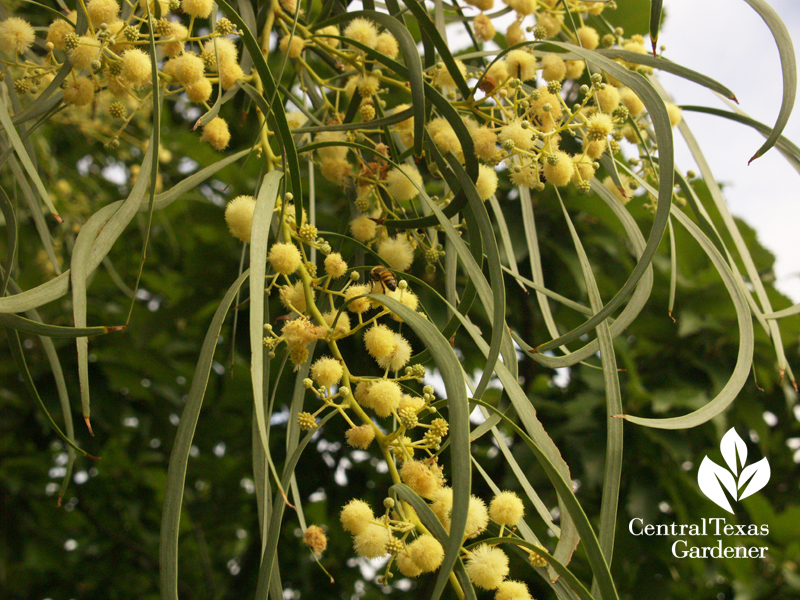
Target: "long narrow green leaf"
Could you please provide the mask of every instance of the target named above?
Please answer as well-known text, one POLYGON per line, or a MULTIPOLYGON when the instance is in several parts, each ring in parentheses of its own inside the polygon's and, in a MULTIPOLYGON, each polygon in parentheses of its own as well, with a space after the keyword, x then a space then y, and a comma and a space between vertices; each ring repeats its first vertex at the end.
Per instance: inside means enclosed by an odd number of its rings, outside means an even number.
POLYGON ((764 314, 765 319, 779 319, 798 314, 800 314, 800 304, 796 304, 784 310, 764 314))
MULTIPOLYGON (((274 566, 277 560, 277 550, 281 524, 286 504, 277 492, 272 502, 272 510, 269 516, 268 533, 265 548, 263 552, 258 575, 258 581, 255 594, 257 600, 265 600, 272 589, 273 573, 278 576, 277 570, 274 566)), ((295 450, 284 463, 284 467, 280 482, 283 488, 288 487, 295 469, 303 452, 318 430, 313 430, 308 432, 300 442, 295 450)), ((339 413, 331 411, 317 423, 321 427, 330 419, 339 413)))
POLYGON ((1 96, 0 98, 0 122, 10 143, 14 149, 21 163, 35 187, 41 199, 45 204, 52 215, 58 222, 62 221, 56 210, 42 181, 14 125, 7 107, 1 96))
MULTIPOLYGON (((760 304, 760 309, 753 312, 769 313, 774 312, 758 271, 735 221, 723 197, 719 185, 714 177, 702 151, 687 124, 683 120, 678 127, 694 158, 706 183, 715 205, 741 259, 760 304)), ((770 335, 778 361, 778 365, 781 375, 787 374, 793 383, 795 379, 791 367, 786 359, 780 330, 776 322, 770 320, 768 324, 770 335)), ((733 267, 735 277, 739 280, 741 289, 745 289, 741 276, 733 261, 728 261, 733 267)), ((747 292, 748 302, 752 302, 752 296, 747 292)))
POLYGON ((11 352, 13 359, 30 395, 36 402, 59 437, 70 447, 82 455, 95 460, 100 459, 91 455, 81 448, 77 446, 71 437, 64 434, 58 426, 42 400, 36 388, 26 362, 18 331, 13 330, 6 330, 6 337, 11 348, 11 352))
POLYGON ((471 486, 471 475, 469 429, 469 407, 460 364, 449 343, 430 322, 397 301, 382 294, 369 294, 370 298, 384 305, 400 317, 416 334, 430 352, 438 368, 447 392, 448 421, 450 425, 450 456, 453 496, 452 519, 449 536, 444 543, 445 555, 430 600, 438 600, 446 586, 448 574, 453 568, 457 561, 466 524, 467 512, 471 486))
POLYGON ((649 32, 651 40, 653 54, 654 58, 657 54, 657 43, 659 35, 662 13, 662 0, 650 0, 650 9, 649 32))
MULTIPOLYGON (((149 174, 152 168, 152 157, 154 150, 154 140, 152 139, 144 156, 139 175, 127 199, 121 203, 118 209, 111 215, 110 207, 97 211, 83 226, 76 239, 71 260, 70 280, 72 287, 73 315, 76 328, 85 328, 87 323, 87 279, 91 271, 91 257, 101 244, 99 237, 100 230, 117 229, 121 232, 133 218, 138 209, 150 182, 149 174)), ((88 337, 76 337, 81 398, 83 415, 90 432, 90 397, 88 367, 88 337)), ((105 257, 115 238, 107 240, 108 247, 99 250, 105 257)))
MULTIPOLYGON (((631 214, 611 193, 608 189, 595 179, 591 182, 592 188, 613 212, 623 226, 635 256, 641 263, 641 257, 645 249, 645 240, 631 214)), ((641 279, 628 303, 615 321, 609 325, 612 338, 622 333, 639 314, 646 304, 651 292, 653 283, 653 273, 651 265, 641 279)), ((562 356, 549 356, 538 352, 531 355, 538 363, 551 368, 567 367, 587 359, 599 350, 599 343, 597 339, 593 339, 583 347, 562 356)), ((529 347, 516 335, 517 343, 527 351, 529 347)))
MULTIPOLYGON (((492 328, 489 355, 474 395, 481 396, 487 388, 499 356, 503 339, 508 340, 504 357, 508 365, 516 365, 516 352, 511 344, 505 320, 506 303, 505 298, 505 288, 497 245, 492 226, 485 205, 479 196, 475 185, 459 162, 452 154, 447 154, 447 159, 453 172, 468 200, 471 211, 477 222, 479 235, 481 236, 486 255, 492 293, 491 316, 492 328)), ((491 306, 485 304, 488 313, 491 306)), ((469 229, 474 232, 474 228, 469 229)))
POLYGON ((625 50, 612 48, 595 50, 600 54, 612 59, 619 59, 636 64, 640 64, 664 71, 693 82, 712 90, 729 99, 736 101, 735 94, 729 88, 709 77, 683 66, 661 57, 656 57, 625 50))
POLYGON ((739 347, 736 364, 733 373, 718 395, 701 408, 681 417, 665 418, 644 418, 627 415, 619 415, 630 422, 649 427, 664 429, 683 429, 697 426, 706 422, 722 412, 734 401, 746 382, 749 375, 754 349, 754 332, 749 307, 743 291, 736 280, 725 259, 710 240, 694 222, 678 209, 673 206, 672 213, 673 217, 684 226, 700 245, 718 271, 735 307, 739 329, 739 347))
POLYGON ((769 137, 750 159, 748 164, 765 153, 774 146, 787 124, 793 108, 796 95, 797 81, 797 74, 795 53, 791 37, 785 25, 772 7, 764 0, 745 0, 761 17, 769 28, 778 48, 780 57, 783 82, 783 89, 781 107, 775 124, 769 137))
POLYGON ((205 337, 185 405, 182 413, 169 463, 161 524, 160 547, 160 591, 163 600, 178 600, 178 551, 179 525, 189 453, 208 381, 219 334, 226 315, 240 288, 249 275, 249 270, 239 276, 225 294, 212 319, 205 337))
POLYGON ((275 205, 280 189, 283 173, 273 170, 263 178, 256 200, 256 205, 252 225, 250 256, 250 305, 249 320, 251 363, 251 375, 254 403, 259 434, 265 451, 268 452, 267 423, 265 419, 263 386, 264 334, 264 283, 266 274, 267 252, 270 229, 269 224, 272 219, 275 205))
POLYGON ((0 210, 2 212, 6 229, 6 255, 3 268, 4 271, 0 285, 0 297, 5 296, 15 263, 18 247, 18 224, 14 208, 4 189, 0 186, 0 210))
POLYGON ((24 174, 23 169, 16 157, 12 155, 8 157, 8 163, 11 169, 17 184, 27 205, 29 213, 33 219, 40 240, 50 263, 57 274, 61 272, 61 267, 55 255, 53 244, 53 240, 44 215, 41 210, 41 206, 37 195, 31 187, 27 179, 24 174))
MULTIPOLYGON (((615 354, 608 322, 604 321, 597 326, 597 338, 600 348, 600 355, 605 386, 607 433, 605 463, 600 514, 599 541, 600 547, 609 566, 612 562, 617 519, 623 452, 623 423, 615 417, 623 412, 619 379, 615 354)), ((602 306, 602 299, 588 257, 560 196, 557 192, 563 215, 567 224, 580 262, 588 293, 592 310, 597 312, 602 306)), ((592 590, 597 590, 598 583, 596 578, 592 590)))
MULTIPOLYGON (((727 119, 750 126, 766 137, 772 133, 773 129, 762 123, 745 115, 710 107, 690 105, 681 105, 681 109, 685 111, 709 114, 727 119)), ((781 135, 775 141, 775 146, 800 174, 800 148, 788 139, 781 135)))
MULTIPOLYGON (((0 298, 0 313, 18 313, 46 304, 63 296, 68 292, 70 272, 68 271, 53 279, 32 289, 11 296, 0 298)), ((157 211, 164 208, 196 187, 202 182, 232 163, 249 154, 250 150, 244 150, 221 160, 186 178, 168 190, 156 196, 154 206, 157 211)), ((110 222, 101 229, 91 253, 87 274, 94 271, 106 255, 124 229, 118 222, 110 222)), ((91 217, 108 221, 115 212, 123 205, 124 201, 118 201, 99 210, 91 217)), ((148 209, 148 201, 143 197, 139 208, 140 212, 148 209)))
POLYGON ((84 336, 91 336, 104 335, 113 331, 118 331, 124 327, 107 327, 103 326, 87 327, 82 328, 51 325, 43 323, 39 321, 28 319, 15 314, 0 313, 0 325, 26 333, 45 337, 58 338, 74 338, 84 336))

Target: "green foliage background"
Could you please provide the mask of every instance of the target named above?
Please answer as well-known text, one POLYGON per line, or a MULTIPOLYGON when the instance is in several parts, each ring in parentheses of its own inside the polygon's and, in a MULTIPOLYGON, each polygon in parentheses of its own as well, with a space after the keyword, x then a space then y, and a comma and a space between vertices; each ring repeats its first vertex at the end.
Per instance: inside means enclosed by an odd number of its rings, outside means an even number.
MULTIPOLYGON (((67 452, 29 396, 8 353, 0 364, 0 520, 0 590, 9 599, 69 598, 158 599, 158 542, 169 453, 204 335, 222 293, 237 276, 242 247, 228 235, 222 216, 225 199, 256 189, 260 174, 256 160, 232 165, 155 216, 141 286, 127 330, 90 341, 94 439, 77 426, 77 444, 102 460, 79 459, 61 509, 55 503, 67 452)), ((800 514, 797 469, 789 444, 799 437, 795 393, 777 371, 771 341, 757 328, 753 375, 730 409, 710 422, 690 430, 665 431, 627 424, 615 556, 611 569, 621 598, 768 599, 800 595, 800 514), (771 547, 767 561, 672 559, 668 539, 631 536, 627 524, 635 516, 649 523, 689 523, 723 515, 696 487, 696 469, 702 456, 719 459, 719 438, 731 427, 749 433, 772 465, 771 485, 739 505, 733 522, 767 524, 771 535, 742 543, 771 547), (778 422, 768 426, 763 415, 768 410, 778 422)), ((253 596, 261 552, 255 496, 252 491, 252 407, 246 303, 228 317, 222 331, 189 466, 181 523, 180 597, 215 600, 253 596)), ((667 315, 670 265, 667 239, 654 260, 655 286, 644 312, 615 342, 625 413, 656 417, 678 415, 697 409, 717 394, 732 372, 738 345, 736 314, 718 274, 688 234, 676 227, 678 276, 675 322, 667 315)), ((303 597, 428 597, 434 579, 422 578, 412 592, 370 584, 352 557, 350 538, 338 525, 338 509, 355 494, 378 506, 386 494, 389 478, 376 475, 377 460, 342 445, 343 426, 333 421, 322 429, 296 473, 307 522, 326 525, 330 546, 320 563, 337 578, 332 585, 301 543, 297 518, 289 510, 278 548, 283 586, 303 597)), ((520 383, 579 484, 575 493, 595 526, 599 516, 607 425, 602 370, 582 364, 558 375, 519 353, 520 383)), ((69 250, 82 218, 127 192, 101 177, 102 167, 137 156, 109 156, 99 143, 75 143, 76 129, 47 124, 37 139, 51 179, 65 179, 72 189, 55 198, 75 220, 52 230, 58 244, 69 250)), ((621 228, 600 200, 567 192, 563 197, 593 265, 620 265, 595 272, 602 298, 612 297, 634 265, 629 252, 620 245, 621 228)), ((121 324, 126 318, 147 219, 141 214, 115 245, 108 263, 92 277, 89 309, 90 323, 121 324)), ((570 298, 582 297, 580 268, 557 200, 549 189, 534 200, 545 278, 551 288, 570 298)), ((205 166, 217 158, 188 132, 190 121, 177 111, 168 111, 170 135, 161 141, 174 158, 161 166, 165 190, 183 177, 178 168, 187 158, 205 166)), ((535 297, 507 277, 507 313, 524 340, 549 340, 535 297)), ((34 381, 50 412, 57 412, 57 396, 50 368, 37 338, 25 335, 24 346, 34 381)), ((531 277, 518 199, 510 189, 499 190, 514 250, 521 275, 531 277)), ((18 283, 27 290, 49 276, 32 227, 22 227, 18 262, 41 267, 24 271, 18 283)), ((344 206, 327 200, 341 191, 318 179, 317 224, 321 231, 340 231, 351 215, 344 206)), ((474 444, 473 455, 501 487, 516 488, 516 478, 492 444, 474 444)), ((534 460, 508 430, 515 457, 548 506, 557 504, 552 488, 534 460)), ((288 376, 278 387, 276 416, 270 433, 277 461, 284 444, 286 408, 295 382, 288 376)), ((768 282, 774 260, 744 223, 739 223, 759 273, 768 282)), ((72 339, 55 339, 72 397, 77 398, 76 352, 72 339)), ((464 334, 454 339, 467 373, 482 373, 485 360, 464 334)), ((781 322, 789 364, 799 364, 800 322, 796 316, 781 322)), ((71 302, 67 296, 39 310, 46 323, 71 326, 71 302)), ((254 107, 240 98, 222 108, 232 125, 254 107)), ((584 582, 592 576, 581 546, 570 566, 584 582)), ((566 330, 580 325, 577 313, 554 307, 555 318, 566 330)), ((653 220, 638 198, 629 207, 644 232, 653 220)), ((646 10, 631 8, 629 29, 647 31, 646 10)), ((555 598, 541 579, 526 579, 536 599, 555 598)), ((693 188, 707 207, 713 206, 704 183, 696 179, 693 188)), ((474 493, 487 497, 491 492, 479 477, 473 479, 474 493)), ((774 307, 791 304, 766 283, 774 307)), ((352 341, 346 351, 368 362, 366 352, 352 341)), ((482 399, 499 404, 507 401, 493 388, 482 399)), ((478 311, 470 317, 484 331, 490 326, 478 311)), ((340 250, 346 257, 359 255, 347 242, 340 250)), ((269 315, 283 314, 274 297, 269 315)), ((534 526, 537 536, 548 539, 543 525, 534 526)), ((696 539, 696 545, 712 545, 716 539, 696 539)), ((2 171, 4 189, 15 185, 2 171)), ((427 278, 419 264, 410 274, 427 278)), ((421 291, 422 304, 434 302, 421 291)), ((271 57, 276 72, 281 57, 271 57)))

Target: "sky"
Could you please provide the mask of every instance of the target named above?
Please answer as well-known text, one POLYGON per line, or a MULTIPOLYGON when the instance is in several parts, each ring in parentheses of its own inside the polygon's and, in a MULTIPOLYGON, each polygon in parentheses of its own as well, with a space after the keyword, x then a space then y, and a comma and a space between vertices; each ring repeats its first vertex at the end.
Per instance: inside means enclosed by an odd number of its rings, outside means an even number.
MULTIPOLYGON (((741 108, 752 117, 768 125, 774 124, 781 103, 781 77, 778 51, 767 26, 744 0, 664 0, 666 16, 658 44, 666 46, 665 57, 714 78, 734 92, 741 108)), ((718 181, 724 184, 724 195, 732 212, 756 229, 760 242, 776 255, 777 287, 796 303, 800 300, 800 176, 775 149, 747 166, 747 161, 764 141, 763 137, 748 127, 706 115, 683 113, 686 121, 701 146, 718 181)), ((660 74, 659 78, 678 104, 698 104, 727 109, 723 102, 705 88, 668 74, 660 74)), ((800 46, 800 3, 796 0, 771 0, 770 3, 785 23, 795 44, 795 56, 800 46)), ((800 106, 796 108, 783 135, 800 145, 800 106)), ((677 160, 683 171, 696 167, 687 148, 679 144, 677 160)), ((772 307, 777 311, 787 305, 772 307)))

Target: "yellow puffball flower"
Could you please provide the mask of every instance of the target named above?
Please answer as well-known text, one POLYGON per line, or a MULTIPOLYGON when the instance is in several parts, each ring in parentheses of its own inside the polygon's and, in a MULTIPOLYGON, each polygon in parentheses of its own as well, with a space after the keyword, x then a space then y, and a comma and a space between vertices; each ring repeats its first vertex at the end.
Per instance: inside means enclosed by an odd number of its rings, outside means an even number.
POLYGON ((478 497, 471 495, 469 501, 467 519, 465 529, 465 535, 469 538, 473 538, 481 534, 488 527, 489 515, 485 503, 478 497))
POLYGON ((508 580, 502 582, 498 587, 495 596, 495 600, 533 600, 526 585, 521 582, 508 580))
MULTIPOLYGON (((456 84, 453 75, 446 66, 443 66, 435 70, 433 76, 433 85, 439 87, 452 88, 456 88, 456 84)), ((456 66, 462 77, 466 77, 466 66, 461 60, 455 60, 456 66)))
POLYGON ((335 159, 333 160, 324 160, 320 166, 320 171, 325 179, 341 187, 346 185, 351 174, 352 166, 346 159, 335 159))
POLYGON ((289 58, 299 58, 301 55, 305 47, 305 40, 297 35, 290 36, 286 34, 281 40, 279 45, 280 51, 284 54, 288 55, 289 58))
POLYGON ((184 52, 185 48, 185 42, 188 37, 188 29, 179 22, 170 22, 170 33, 164 38, 174 40, 160 46, 165 56, 169 58, 173 58, 184 52))
POLYGON ((246 243, 250 243, 251 237, 252 223, 256 202, 254 196, 240 195, 231 200, 226 206, 225 215, 225 219, 231 234, 236 238, 246 243))
POLYGON ((362 500, 352 499, 348 504, 344 506, 340 514, 340 521, 344 529, 350 533, 356 535, 364 531, 372 520, 374 520, 374 515, 372 510, 368 504, 362 500))
POLYGON ((182 84, 190 84, 204 77, 204 64, 201 58, 194 54, 190 53, 183 53, 185 54, 169 60, 165 65, 165 70, 182 84))
POLYGON ((217 59, 223 65, 238 63, 238 49, 236 45, 232 40, 222 37, 216 37, 206 41, 203 46, 203 54, 209 57, 211 60, 208 66, 212 71, 217 69, 217 59))
POLYGON ((405 576, 414 578, 419 576, 422 572, 421 568, 413 561, 407 551, 405 549, 396 555, 396 563, 401 574, 405 576))
POLYGON ((222 117, 216 117, 203 127, 203 132, 201 136, 201 141, 207 142, 213 147, 218 150, 222 150, 228 146, 231 138, 227 122, 222 117))
POLYGON ((672 127, 676 126, 681 122, 682 118, 682 109, 676 105, 670 102, 667 102, 666 106, 670 122, 672 127))
POLYGON ((325 258, 324 265, 325 271, 334 279, 341 277, 347 272, 348 266, 346 262, 343 259, 340 253, 331 253, 325 258))
POLYGON ((451 152, 459 158, 463 162, 463 151, 459 139, 450 123, 445 118, 439 117, 428 122, 427 128, 432 140, 442 154, 451 152))
POLYGON ((396 345, 394 332, 386 326, 381 324, 375 324, 364 333, 364 342, 367 350, 371 356, 377 360, 385 357, 391 354, 394 350, 396 345))
POLYGON ((377 416, 382 417, 387 417, 398 407, 402 394, 400 386, 394 381, 380 379, 374 382, 369 389, 367 396, 370 406, 377 416))
POLYGON ((482 12, 474 18, 473 27, 476 38, 480 41, 488 41, 494 39, 496 34, 496 30, 490 18, 482 12))
POLYGON ((368 524, 364 530, 355 536, 354 541, 354 549, 358 555, 368 559, 384 557, 387 554, 386 545, 390 541, 391 535, 385 526, 373 524, 368 524))
MULTIPOLYGON (((345 159, 349 149, 345 146, 339 146, 333 145, 319 148, 315 151, 321 160, 330 160, 345 159)), ((338 131, 319 132, 314 138, 314 143, 325 143, 323 142, 340 143, 346 141, 346 132, 338 131)))
POLYGON ((228 90, 233 88, 238 80, 242 79, 245 75, 240 65, 235 62, 229 62, 227 63, 221 63, 219 72, 220 80, 220 84, 223 90, 228 90))
POLYGON ((537 16, 537 25, 544 27, 546 33, 546 37, 554 37, 560 32, 563 24, 564 15, 554 15, 550 13, 539 13, 537 16))
POLYGON ((77 15, 77 11, 71 11, 67 16, 68 22, 63 19, 57 18, 48 26, 46 41, 52 43, 56 49, 64 51, 64 37, 68 34, 74 32, 77 15))
MULTIPOLYGON (((407 547, 407 551, 410 558, 419 568, 421 572, 432 572, 438 569, 441 565, 444 555, 444 550, 440 542, 432 536, 424 533, 407 547)), ((408 461, 403 465, 407 464, 412 461, 408 461)))
POLYGON ((504 60, 508 74, 523 81, 527 81, 535 79, 536 75, 537 64, 536 57, 524 50, 513 50, 505 55, 504 60))
MULTIPOLYGON (((595 169, 592 162, 586 158, 582 158, 577 155, 573 157, 573 162, 575 167, 575 171, 571 180, 574 183, 578 183, 582 181, 591 181, 595 173, 595 169)), ((605 140, 601 142, 591 142, 594 143, 600 143, 605 144, 605 140)))
POLYGON ((333 336, 341 337, 350 333, 351 329, 351 325, 349 316, 346 312, 339 314, 338 311, 329 311, 322 314, 329 328, 334 330, 333 336))
POLYGON ((130 49, 125 51, 122 57, 122 69, 121 76, 135 86, 151 81, 152 67, 150 57, 147 53, 139 49, 130 49))
POLYGON ((505 36, 506 41, 508 46, 512 46, 526 41, 527 39, 521 24, 519 21, 515 21, 508 26, 505 36))
POLYGON ((327 537, 321 528, 316 525, 311 525, 306 530, 303 537, 304 542, 314 554, 315 556, 320 557, 327 547, 327 537))
POLYGON ((376 43, 375 50, 381 54, 391 59, 395 59, 399 52, 399 46, 397 40, 390 32, 386 31, 378 35, 376 43))
POLYGON ((610 114, 619 106, 620 100, 620 93, 618 88, 606 83, 605 89, 597 90, 595 97, 600 108, 604 112, 610 114))
POLYGON ((204 77, 200 79, 184 86, 187 97, 191 102, 198 103, 206 102, 211 96, 213 90, 212 85, 209 79, 204 77))
POLYGON ((398 234, 396 237, 383 240, 378 246, 377 252, 380 257, 388 264, 391 269, 398 271, 405 271, 410 267, 414 259, 414 250, 404 234, 398 234))
POLYGON ((492 520, 501 525, 515 527, 524 515, 524 506, 521 499, 513 492, 509 491, 504 491, 494 497, 490 504, 489 511, 489 515, 492 520))
POLYGON ((414 165, 402 164, 388 172, 385 180, 389 194, 397 200, 402 201, 410 200, 419 194, 418 187, 422 187, 422 178, 418 170, 414 165))
POLYGON ((536 119, 541 125, 542 131, 547 132, 553 131, 556 127, 556 123, 560 121, 562 114, 562 107, 560 97, 549 92, 546 86, 542 86, 538 88, 539 96, 539 100, 532 100, 530 105, 529 112, 533 113, 536 119), (550 105, 550 111, 545 110, 546 105, 550 105))
POLYGON ((89 19, 94 27, 99 27, 101 23, 111 24, 115 20, 120 11, 120 7, 116 0, 90 0, 86 5, 86 9, 89 19))
POLYGON ((509 572, 508 558, 504 552, 498 548, 489 546, 485 544, 481 544, 472 550, 466 560, 465 568, 470 581, 477 586, 483 589, 489 590, 498 588, 509 572))
POLYGON ((98 40, 88 36, 81 36, 78 40, 78 45, 69 52, 69 60, 79 69, 89 69, 93 61, 100 60, 101 44, 98 40))
POLYGON ((521 16, 526 16, 531 14, 535 11, 537 2, 534 0, 503 0, 507 5, 513 9, 521 16))
POLYGON ((505 60, 494 62, 487 70, 484 76, 484 82, 491 86, 490 90, 495 89, 505 82, 509 76, 508 69, 505 60))
POLYGON ((400 470, 400 474, 401 480, 419 495, 425 498, 431 498, 436 491, 441 487, 441 479, 437 478, 431 470, 423 462, 412 460, 406 460, 400 470))
POLYGON ((566 71, 565 78, 570 79, 579 79, 582 75, 585 69, 585 62, 581 60, 566 60, 566 71))
POLYGON ((492 130, 485 126, 481 126, 472 133, 473 143, 476 156, 484 160, 490 160, 497 152, 497 134, 492 130))
POLYGON ((519 120, 515 120, 510 122, 501 128, 498 137, 501 143, 508 141, 513 141, 514 147, 524 150, 529 150, 534 147, 533 134, 534 132, 532 128, 524 128, 519 120))
POLYGON ((595 160, 599 158, 605 151, 607 143, 605 139, 595 141, 591 141, 587 139, 584 140, 583 147, 584 152, 588 158, 595 160))
POLYGON ((347 310, 354 313, 359 314, 366 312, 371 308, 371 302, 369 298, 360 298, 356 300, 351 299, 370 293, 372 288, 369 284, 361 284, 359 285, 353 285, 347 288, 344 298, 345 302, 351 301, 347 305, 347 310))
POLYGON ((359 76, 356 83, 356 88, 362 98, 369 98, 377 94, 380 86, 380 82, 378 78, 370 75, 359 76))
POLYGON ((268 254, 268 259, 273 269, 278 273, 284 275, 290 275, 296 271, 300 266, 302 259, 300 252, 294 244, 278 242, 272 245, 268 254))
POLYGON ((182 0, 181 7, 183 12, 194 18, 208 18, 211 13, 213 6, 213 0, 182 0))
POLYGON ((552 154, 558 159, 556 163, 552 164, 549 159, 544 161, 543 170, 546 180, 550 183, 559 187, 567 185, 570 181, 574 173, 574 164, 570 156, 566 153, 562 151, 557 151, 552 154))
POLYGON ((610 115, 603 113, 596 113, 588 118, 586 125, 587 130, 586 137, 591 141, 605 140, 613 130, 613 123, 610 115))
POLYGON ((341 381, 344 371, 341 363, 337 360, 331 357, 322 357, 315 362, 311 368, 311 378, 322 387, 329 388, 337 384, 341 381))
POLYGON ((498 185, 498 177, 494 169, 482 164, 479 167, 479 175, 475 185, 478 193, 481 200, 486 201, 495 193, 498 185))
POLYGON ((419 413, 424 403, 423 399, 417 396, 412 396, 409 394, 405 394, 402 398, 400 403, 398 407, 398 411, 402 410, 406 408, 411 408, 415 413, 419 413))
MULTIPOLYGON (((317 31, 317 34, 323 36, 327 35, 334 36, 339 36, 340 34, 338 27, 335 25, 331 25, 317 31)), ((336 49, 339 45, 339 39, 332 37, 322 37, 317 39, 321 40, 320 41, 336 49)))
POLYGON ((343 36, 351 39, 373 49, 376 47, 378 35, 376 26, 371 20, 363 18, 356 18, 347 25, 343 32, 343 36))
POLYGON ((374 439, 375 435, 374 428, 370 425, 360 425, 362 426, 353 427, 347 430, 345 434, 347 444, 358 449, 367 449, 374 439))
POLYGON ((412 350, 409 342, 399 334, 395 334, 395 347, 391 353, 377 360, 379 365, 383 370, 388 369, 392 371, 398 371, 406 365, 410 359, 412 350))
POLYGON ((93 81, 87 77, 80 76, 74 79, 68 78, 65 86, 63 90, 63 96, 65 101, 76 106, 83 106, 89 104, 93 101, 95 94, 95 89, 93 81))
MULTIPOLYGON (((304 288, 301 280, 297 280, 294 284, 281 287, 279 291, 279 297, 282 305, 289 310, 293 307, 300 312, 304 313, 307 307, 304 288)), ((315 292, 313 288, 310 290, 312 301, 315 297, 315 292)))
POLYGON ((543 69, 542 72, 542 76, 545 81, 562 81, 566 75, 566 65, 563 59, 557 55, 552 53, 547 53, 542 60, 543 69))
POLYGON ((644 104, 638 96, 629 88, 620 89, 620 101, 628 110, 631 116, 636 117, 640 116, 644 112, 645 108, 644 104))
POLYGON ((577 38, 583 48, 592 50, 598 47, 600 39, 598 33, 594 28, 587 26, 582 26, 577 31, 577 38))

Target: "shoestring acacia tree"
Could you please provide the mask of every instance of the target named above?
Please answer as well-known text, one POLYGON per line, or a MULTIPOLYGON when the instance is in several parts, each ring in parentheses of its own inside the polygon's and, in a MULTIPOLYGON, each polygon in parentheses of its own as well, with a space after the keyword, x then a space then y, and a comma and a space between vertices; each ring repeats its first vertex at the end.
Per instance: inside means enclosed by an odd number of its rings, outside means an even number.
MULTIPOLYGON (((715 594, 747 585, 732 566, 715 565, 711 580, 700 561, 687 561, 675 586, 654 587, 640 558, 647 548, 618 535, 621 498, 632 504, 653 490, 622 469, 629 439, 641 459, 635 469, 657 475, 673 509, 695 515, 684 495, 697 491, 685 472, 662 476, 656 458, 669 446, 673 463, 686 456, 687 429, 701 427, 698 454, 713 443, 725 418, 764 431, 760 412, 736 402, 754 367, 776 413, 795 383, 782 338, 797 339, 796 306, 775 311, 781 299, 760 274, 772 265, 750 232, 733 219, 691 133, 656 76, 663 69, 734 100, 728 87, 658 54, 661 1, 644 10, 615 10, 615 3, 551 0, 446 2, 326 3, 79 0, 75 6, 20 3, 3 9, 0 36, 3 66, 1 203, 6 229, 0 316, 11 351, 4 386, 10 399, 29 392, 61 446, 63 485, 50 493, 66 500, 71 528, 95 531, 84 558, 111 567, 116 545, 141 538, 132 552, 140 567, 125 590, 105 585, 102 572, 85 579, 88 594, 152 596, 157 572, 161 597, 283 597, 287 588, 336 596, 394 594, 474 598, 489 591, 497 598, 617 598, 643 589, 663 593, 715 594), (674 163, 673 136, 686 138, 701 173, 684 172, 674 163), (471 46, 453 53, 447 38, 455 24, 468 32, 471 46), (669 320, 680 290, 699 304, 669 320), (122 519, 107 519, 94 491, 112 499, 122 519), (68 487, 76 460, 84 465, 81 492, 68 487), (73 427, 71 398, 79 396, 85 427, 73 427), (58 396, 65 424, 50 414, 58 396), (305 468, 323 461, 322 476, 305 468), (158 555, 152 527, 159 520, 158 555)), ((746 0, 772 30, 782 57, 784 97, 775 126, 762 125, 742 113, 688 106, 759 129, 767 139, 754 158, 775 147, 796 166, 800 151, 780 135, 793 105, 796 76, 791 42, 780 19, 762 0, 746 0)), ((767 585, 752 585, 752 595, 792 589, 790 548, 778 539, 767 585)), ((783 504, 750 501, 743 519, 780 521, 783 504)), ((59 521, 39 508, 15 527, 26 531, 59 521)), ((49 594, 53 579, 14 583, 22 591, 49 594)), ((21 574, 59 571, 30 558, 16 565, 21 574)), ((22 535, 11 546, 32 552, 22 535)), ((41 448, 41 433, 23 445, 41 448)))

